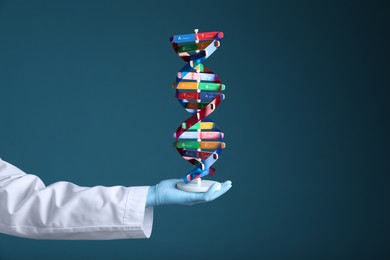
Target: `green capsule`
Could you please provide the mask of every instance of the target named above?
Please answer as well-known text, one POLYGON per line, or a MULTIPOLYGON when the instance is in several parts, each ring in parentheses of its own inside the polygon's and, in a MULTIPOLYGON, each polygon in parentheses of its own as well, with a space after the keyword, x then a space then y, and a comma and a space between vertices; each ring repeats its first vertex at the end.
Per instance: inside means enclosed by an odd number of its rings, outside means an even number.
POLYGON ((222 92, 224 89, 225 91, 225 86, 223 83, 222 85, 219 83, 212 83, 200 82, 198 86, 198 89, 202 90, 206 90, 215 91, 219 90, 220 85, 221 87, 222 92))
POLYGON ((178 52, 183 52, 194 51, 198 49, 198 47, 196 43, 195 44, 191 44, 179 46, 178 50, 180 51, 178 52))
POLYGON ((179 148, 193 149, 197 149, 200 148, 200 143, 196 141, 179 141, 177 142, 176 143, 176 147, 179 148))

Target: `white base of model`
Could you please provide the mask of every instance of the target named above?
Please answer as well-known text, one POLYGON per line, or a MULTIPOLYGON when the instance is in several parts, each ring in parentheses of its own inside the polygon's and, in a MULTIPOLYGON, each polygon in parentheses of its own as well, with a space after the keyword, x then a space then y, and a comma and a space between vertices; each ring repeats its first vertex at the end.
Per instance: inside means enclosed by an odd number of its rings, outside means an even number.
POLYGON ((194 180, 187 184, 184 183, 184 181, 177 183, 177 188, 184 191, 191 192, 199 192, 197 193, 203 192, 207 192, 211 186, 215 183, 218 183, 217 191, 218 190, 221 188, 221 184, 219 182, 208 180, 202 180, 199 178, 195 180, 194 180))

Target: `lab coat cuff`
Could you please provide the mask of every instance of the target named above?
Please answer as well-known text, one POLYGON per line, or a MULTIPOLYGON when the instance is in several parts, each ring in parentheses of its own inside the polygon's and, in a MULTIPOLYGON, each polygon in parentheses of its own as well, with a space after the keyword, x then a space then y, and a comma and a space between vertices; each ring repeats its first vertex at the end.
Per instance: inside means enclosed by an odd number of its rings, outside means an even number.
POLYGON ((153 221, 153 207, 146 208, 146 200, 149 186, 141 186, 137 187, 129 187, 126 202, 125 209, 122 226, 125 233, 126 238, 148 238, 151 236, 153 221))

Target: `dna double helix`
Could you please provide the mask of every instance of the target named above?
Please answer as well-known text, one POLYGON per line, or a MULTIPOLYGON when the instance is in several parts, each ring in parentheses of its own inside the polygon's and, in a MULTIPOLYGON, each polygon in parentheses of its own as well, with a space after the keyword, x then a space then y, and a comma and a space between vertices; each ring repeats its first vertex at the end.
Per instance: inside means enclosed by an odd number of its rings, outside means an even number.
POLYGON ((182 178, 184 183, 188 183, 196 179, 200 180, 201 177, 214 174, 215 170, 212 166, 218 159, 222 151, 226 146, 223 141, 224 135, 219 128, 209 117, 226 97, 222 92, 226 89, 219 77, 208 68, 201 63, 213 54, 220 45, 224 33, 219 31, 198 33, 196 28, 195 33, 191 34, 177 35, 171 37, 170 40, 175 51, 187 64, 177 73, 176 82, 172 85, 176 89, 175 96, 181 105, 192 115, 178 127, 174 135, 175 140, 174 145, 181 156, 196 167, 190 171, 182 178))

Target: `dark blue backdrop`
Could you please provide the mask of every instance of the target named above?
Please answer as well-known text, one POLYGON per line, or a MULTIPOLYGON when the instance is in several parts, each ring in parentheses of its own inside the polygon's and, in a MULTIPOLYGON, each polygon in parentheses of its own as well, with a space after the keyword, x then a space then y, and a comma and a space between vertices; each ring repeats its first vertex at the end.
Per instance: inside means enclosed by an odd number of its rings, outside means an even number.
POLYGON ((233 180, 233 189, 213 203, 189 207, 169 206, 156 208, 153 235, 149 240, 92 241, 36 241, 0 235, 0 259, 118 259, 179 258, 186 253, 191 260, 203 255, 207 258, 306 259, 386 259, 390 258, 389 219, 389 79, 389 1, 344 2, 340 1, 219 1, 195 2, 175 1, 0 1, 0 156, 28 172, 39 175, 46 184, 64 180, 87 186, 98 185, 151 185, 163 179, 180 177, 192 167, 182 159, 171 145, 173 131, 189 116, 175 100, 171 86, 177 72, 184 64, 173 51, 168 40, 172 34, 191 33, 195 27, 203 31, 218 29, 226 33, 221 47, 205 63, 220 76, 227 87, 227 99, 212 116, 226 134, 227 149, 217 164, 216 180, 233 180))

